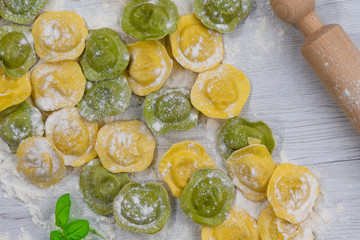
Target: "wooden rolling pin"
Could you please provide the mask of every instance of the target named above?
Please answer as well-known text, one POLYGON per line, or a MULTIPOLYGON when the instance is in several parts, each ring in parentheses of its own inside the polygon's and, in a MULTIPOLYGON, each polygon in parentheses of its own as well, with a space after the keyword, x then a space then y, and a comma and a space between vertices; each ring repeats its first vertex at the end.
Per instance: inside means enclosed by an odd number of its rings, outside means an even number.
POLYGON ((304 35, 306 39, 302 47, 302 54, 311 66, 322 82, 350 120, 360 134, 360 52, 339 24, 324 25, 314 11, 315 9, 315 0, 271 0, 271 5, 276 15, 282 20, 288 23, 296 25, 304 35))

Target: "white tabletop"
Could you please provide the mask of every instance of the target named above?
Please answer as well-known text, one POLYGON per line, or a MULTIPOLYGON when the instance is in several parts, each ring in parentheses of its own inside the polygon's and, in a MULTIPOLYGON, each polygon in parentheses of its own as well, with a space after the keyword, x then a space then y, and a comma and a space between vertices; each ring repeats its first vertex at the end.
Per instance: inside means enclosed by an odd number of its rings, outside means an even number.
MULTIPOLYGON (((321 186, 326 213, 333 219, 325 231, 315 239, 337 240, 342 239, 360 239, 360 137, 323 86, 301 55, 300 50, 304 38, 296 28, 281 22, 274 16, 269 6, 268 0, 253 0, 253 8, 249 17, 233 32, 224 36, 226 52, 224 62, 233 64, 247 75, 252 85, 251 95, 241 115, 253 120, 261 120, 267 122, 273 130, 278 144, 274 153, 274 159, 286 158, 291 162, 309 167, 318 177, 321 186)), ((13 198, 4 198, 0 190, 0 239, 41 239, 48 239, 48 231, 37 226, 50 221, 57 196, 63 193, 60 189, 57 194, 46 196, 46 200, 37 202, 25 203, 13 198)), ((102 1, 90 0, 56 1, 49 1, 50 9, 62 8, 76 11, 86 19, 89 27, 101 27, 115 23, 118 31, 121 10, 117 9, 114 15, 114 8, 123 5, 124 0, 114 0, 102 1)), ((316 12, 325 23, 340 23, 358 47, 360 47, 360 0, 317 0, 316 12)), ((171 220, 162 234, 151 236, 125 233, 115 225, 100 228, 100 232, 105 233, 113 229, 118 233, 112 239, 184 239, 184 232, 191 231, 187 240, 200 239, 201 227, 194 224, 182 214, 178 208, 174 207, 173 215, 182 220, 171 220)), ((216 129, 206 134, 202 129, 218 128, 221 121, 209 121, 203 117, 198 126, 187 133, 171 133, 161 137, 157 136, 158 148, 157 161, 172 143, 186 139, 194 139, 202 143, 213 158, 221 165, 222 161, 216 153, 215 135, 216 129)), ((74 213, 86 217, 93 223, 98 218, 91 214, 81 199, 81 195, 77 187, 73 185, 75 204, 74 213)), ((134 98, 131 108, 125 113, 124 118, 141 117, 140 99, 134 98)), ((188 14, 192 4, 185 4, 179 14, 188 14)), ((172 199, 173 205, 179 202, 172 199)), ((191 73, 183 76, 192 77, 191 73)), ((176 79, 181 86, 181 79, 176 79)), ((68 185, 75 183, 69 180, 68 185)), ((135 179, 141 176, 133 175, 135 179)), ((184 79, 185 82, 194 80, 184 79)))

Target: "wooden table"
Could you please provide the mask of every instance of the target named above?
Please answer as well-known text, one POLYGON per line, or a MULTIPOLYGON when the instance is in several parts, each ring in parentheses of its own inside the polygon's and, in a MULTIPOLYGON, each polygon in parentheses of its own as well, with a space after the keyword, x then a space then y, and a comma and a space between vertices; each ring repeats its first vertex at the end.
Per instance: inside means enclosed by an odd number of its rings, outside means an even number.
MULTIPOLYGON (((291 162, 309 167, 319 178, 326 205, 333 218, 326 231, 316 239, 337 240, 342 239, 351 240, 360 239, 360 137, 317 78, 300 54, 300 49, 304 38, 296 28, 280 22, 273 14, 267 0, 255 0, 252 12, 248 19, 233 32, 224 37, 226 53, 224 62, 231 63, 243 70, 250 80, 252 85, 251 95, 243 111, 242 115, 252 120, 262 120, 268 123, 276 135, 277 145, 273 159, 287 158, 291 162)), ((319 16, 326 23, 338 23, 342 25, 358 47, 360 47, 360 0, 318 0, 316 9, 319 16)), ((48 239, 48 231, 34 226, 24 203, 14 199, 3 198, 0 192, 0 240, 4 234, 8 232, 8 239, 18 239, 20 226, 35 239, 48 239)), ((216 153, 215 144, 216 129, 209 130, 217 124, 203 118, 195 129, 185 133, 173 134, 157 137, 158 143, 157 160, 175 142, 184 139, 194 139, 202 143, 219 164, 223 164, 216 153), (202 130, 206 124, 208 127, 208 134, 202 130)), ((96 19, 99 12, 104 11, 108 14, 114 14, 112 5, 121 6, 125 0, 99 1, 95 0, 81 1, 65 1, 64 8, 84 14, 85 7, 93 10, 94 14, 85 14, 85 18, 91 19, 91 15, 96 19)), ((173 235, 163 235, 148 236, 132 234, 122 237, 118 235, 115 239, 184 239, 184 232, 195 229, 194 234, 190 234, 189 239, 199 239, 200 228, 177 211, 175 215, 184 218, 186 228, 174 225, 174 221, 170 222, 169 228, 173 229, 173 235)), ((43 219, 50 219, 57 196, 51 196, 45 201, 40 203, 43 219)), ((141 117, 141 110, 135 101, 130 109, 123 118, 141 117)), ((96 216, 92 216, 87 207, 79 199, 75 204, 80 210, 74 212, 89 216, 93 222, 96 216)), ((114 17, 120 16, 120 10, 116 9, 114 17)), ((62 6, 63 1, 57 1, 57 5, 62 6)), ((186 9, 179 14, 189 13, 186 9)), ((56 3, 50 0, 48 4, 56 3)), ((135 179, 141 176, 133 175, 135 179)))

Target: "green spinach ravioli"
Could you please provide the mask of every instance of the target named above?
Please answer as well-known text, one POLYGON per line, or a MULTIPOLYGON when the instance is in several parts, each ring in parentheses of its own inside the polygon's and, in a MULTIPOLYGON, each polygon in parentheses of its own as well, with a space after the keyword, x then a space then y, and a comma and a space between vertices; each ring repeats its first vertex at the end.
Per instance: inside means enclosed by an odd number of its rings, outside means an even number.
POLYGON ((6 25, 0 27, 0 67, 2 67, 10 78, 17 79, 21 77, 36 63, 38 58, 35 52, 35 50, 32 36, 30 32, 30 28, 25 26, 14 25, 6 25))
POLYGON ((157 40, 162 38, 169 34, 175 32, 179 15, 177 7, 171 0, 131 0, 125 7, 123 13, 122 23, 122 28, 124 32, 139 40, 157 40))
POLYGON ((224 33, 233 31, 236 27, 239 22, 250 12, 251 8, 251 0, 195 0, 194 5, 194 11, 197 17, 208 27, 224 33))
POLYGON ((36 16, 37 16, 40 9, 46 4, 48 0, 0 0, 0 16, 9 21, 14 22, 20 24, 25 24, 29 23, 34 20, 36 16))
POLYGON ((129 62, 130 57, 128 51, 126 47, 118 35, 114 30, 107 28, 101 28, 103 29, 91 30, 90 29, 86 44, 85 50, 80 59, 80 63, 83 69, 86 79, 94 82, 103 80, 112 79, 119 77, 126 68, 129 62))

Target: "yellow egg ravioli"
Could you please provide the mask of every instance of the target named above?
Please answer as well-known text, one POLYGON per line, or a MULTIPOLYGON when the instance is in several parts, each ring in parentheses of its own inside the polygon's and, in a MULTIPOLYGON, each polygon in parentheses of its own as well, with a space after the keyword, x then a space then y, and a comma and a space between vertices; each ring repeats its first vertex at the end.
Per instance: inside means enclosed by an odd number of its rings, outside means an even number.
POLYGON ((85 90, 86 80, 79 64, 74 61, 62 61, 64 62, 50 63, 41 63, 35 67, 31 74, 32 96, 33 99, 38 108, 44 111, 54 111, 61 108, 75 106, 82 98, 85 90))
POLYGON ((176 31, 170 35, 170 42, 173 56, 183 67, 194 72, 202 72, 214 68, 222 61, 224 49, 223 48, 222 35, 217 31, 210 29, 203 25, 201 21, 193 14, 184 16, 179 19, 176 31))
POLYGON ((196 142, 192 141, 186 141, 184 142, 176 143, 169 149, 161 159, 159 165, 159 171, 165 181, 169 186, 172 192, 176 197, 180 197, 182 192, 184 188, 187 184, 189 180, 191 175, 196 169, 203 168, 215 168, 216 166, 214 162, 211 158, 206 152, 203 146, 196 142))
POLYGON ((12 106, 19 104, 23 102, 30 96, 31 92, 31 87, 29 79, 29 73, 27 73, 22 77, 18 79, 12 79, 8 77, 2 69, 0 66, 0 111, 2 111, 12 106))
POLYGON ((232 153, 226 161, 226 167, 237 188, 239 188, 242 192, 248 199, 257 201, 265 199, 267 195, 266 191, 267 189, 268 183, 276 167, 275 163, 272 159, 270 154, 265 145, 258 144, 254 144, 238 150, 232 153))
POLYGON ((42 59, 49 62, 55 62, 65 60, 73 60, 79 57, 85 49, 85 43, 88 33, 84 20, 76 13, 68 11, 59 11, 57 12, 45 12, 38 17, 34 23, 32 33, 34 39, 35 49, 38 56, 42 59))
POLYGON ((202 112, 205 115, 212 118, 228 119, 237 115, 241 112, 243 106, 247 100, 250 92, 250 84, 245 75, 230 64, 220 64, 215 68, 206 72, 200 73, 191 91, 191 101, 195 108, 202 112))
POLYGON ((298 166, 289 163, 285 163, 277 166, 269 182, 267 190, 267 197, 277 217, 284 219, 292 223, 296 224, 303 221, 307 217, 309 212, 312 210, 319 193, 319 185, 316 178, 306 167, 298 166))
POLYGON ((145 124, 137 120, 133 120, 131 121, 122 121, 112 122, 105 125, 99 130, 95 148, 101 162, 106 169, 112 173, 125 172, 136 172, 145 170, 151 163, 153 159, 155 147, 155 141, 150 131, 145 124))
POLYGON ((60 181, 65 177, 66 169, 63 159, 61 155, 54 147, 48 139, 44 137, 31 137, 20 143, 20 144, 17 150, 17 171, 23 174, 29 181, 35 185, 40 188, 44 188, 54 184, 60 181))
POLYGON ((157 90, 163 85, 165 81, 169 76, 172 70, 173 62, 169 56, 164 46, 155 40, 150 40, 148 41, 139 41, 133 44, 127 45, 130 55, 130 63, 128 69, 129 80, 129 84, 133 92, 138 95, 143 96, 147 95, 152 92, 157 90))
POLYGON ((311 229, 308 227, 304 227, 300 225, 290 223, 283 219, 276 217, 271 206, 269 206, 263 210, 259 217, 258 222, 258 227, 260 235, 262 240, 310 240, 314 239, 311 229))
POLYGON ((238 206, 234 206, 230 211, 230 214, 226 221, 221 224, 217 226, 213 227, 204 226, 202 230, 202 240, 260 240, 260 236, 257 227, 256 220, 245 211, 245 210, 238 206))
POLYGON ((81 117, 77 108, 73 107, 68 107, 52 113, 46 120, 45 125, 46 137, 49 139, 64 158, 65 165, 69 166, 78 167, 85 164, 96 157, 95 144, 98 130, 98 126, 96 122, 89 122, 81 117))

